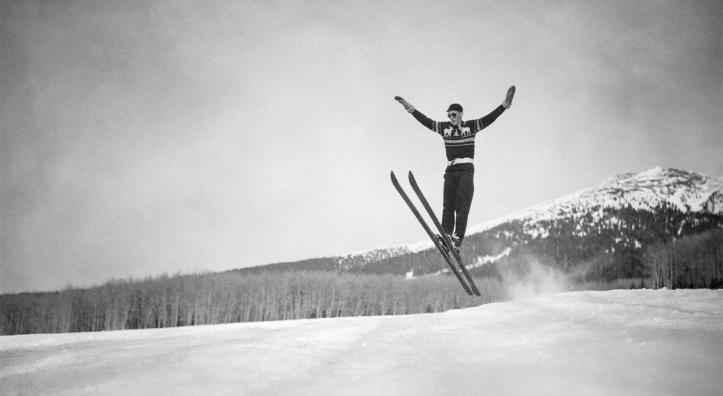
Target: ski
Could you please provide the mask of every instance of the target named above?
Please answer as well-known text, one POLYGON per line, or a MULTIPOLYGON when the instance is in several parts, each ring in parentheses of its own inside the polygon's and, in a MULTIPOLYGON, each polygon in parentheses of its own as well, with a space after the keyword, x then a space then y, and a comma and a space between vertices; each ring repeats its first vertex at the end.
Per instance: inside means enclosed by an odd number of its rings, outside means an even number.
POLYGON ((410 184, 418 197, 420 201, 427 211, 430 217, 437 228, 446 246, 456 261, 466 280, 474 294, 477 296, 481 295, 466 267, 460 255, 455 248, 448 234, 444 231, 442 226, 426 198, 422 192, 412 172, 410 170, 408 176, 410 184))
POLYGON ((438 250, 447 263, 452 273, 455 275, 465 291, 469 295, 473 295, 474 293, 470 288, 466 281, 465 281, 453 262, 452 259, 441 244, 427 224, 398 181, 393 171, 391 173, 391 179, 394 186, 397 191, 415 216, 438 250))

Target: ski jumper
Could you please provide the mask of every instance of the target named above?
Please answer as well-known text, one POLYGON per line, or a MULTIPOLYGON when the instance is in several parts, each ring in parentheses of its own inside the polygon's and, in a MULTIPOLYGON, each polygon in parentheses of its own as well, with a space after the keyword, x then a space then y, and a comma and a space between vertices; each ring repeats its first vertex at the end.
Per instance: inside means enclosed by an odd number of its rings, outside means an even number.
POLYGON ((501 104, 486 116, 472 121, 462 121, 456 126, 449 121, 439 122, 432 120, 416 109, 410 114, 423 125, 443 138, 448 162, 444 177, 443 207, 442 224, 444 231, 450 235, 455 234, 458 238, 458 246, 462 241, 465 235, 468 217, 474 192, 474 168, 473 161, 475 150, 475 140, 476 134, 491 124, 506 110, 501 104))

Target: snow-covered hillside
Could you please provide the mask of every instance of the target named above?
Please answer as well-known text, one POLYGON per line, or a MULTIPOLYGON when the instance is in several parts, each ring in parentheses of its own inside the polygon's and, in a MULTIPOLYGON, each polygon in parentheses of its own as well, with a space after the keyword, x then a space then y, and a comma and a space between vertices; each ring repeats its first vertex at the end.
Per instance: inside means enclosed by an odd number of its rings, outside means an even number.
POLYGON ((436 314, 268 322, 149 330, 0 337, 0 394, 66 395, 196 395, 200 394, 257 395, 431 395, 472 394, 517 395, 719 395, 723 382, 723 290, 667 290, 663 289, 560 293, 436 314))
MULTIPOLYGON (((524 232, 533 237, 541 236, 545 237, 549 232, 542 223, 567 218, 577 219, 581 223, 604 223, 605 227, 620 221, 619 219, 607 218, 605 212, 612 209, 631 208, 635 210, 652 212, 663 206, 670 207, 685 213, 705 213, 723 215, 723 180, 683 170, 656 167, 643 172, 618 175, 603 181, 598 185, 581 190, 560 198, 524 209, 499 219, 468 227, 467 236, 480 233, 511 221, 518 221, 524 224, 524 232)), ((431 241, 424 240, 413 244, 377 249, 340 256, 335 259, 340 270, 344 270, 419 251, 434 248, 431 241)))
POLYGON ((520 220, 530 223, 536 223, 545 220, 551 220, 576 214, 580 215, 588 213, 595 215, 601 213, 602 209, 618 209, 629 206, 637 210, 652 211, 663 204, 685 212, 700 212, 716 214, 723 214, 723 180, 680 170, 656 167, 647 171, 635 174, 623 174, 608 179, 596 186, 584 189, 558 199, 525 209, 502 219, 470 228, 471 233, 480 232, 507 221, 520 220))

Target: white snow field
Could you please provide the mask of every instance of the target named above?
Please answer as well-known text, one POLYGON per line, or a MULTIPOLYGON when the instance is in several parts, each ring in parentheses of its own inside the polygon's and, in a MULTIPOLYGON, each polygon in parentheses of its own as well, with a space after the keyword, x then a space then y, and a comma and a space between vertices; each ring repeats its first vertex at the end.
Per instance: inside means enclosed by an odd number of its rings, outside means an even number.
POLYGON ((618 290, 602 292, 585 291, 545 295, 443 313, 400 316, 321 319, 91 333, 49 334, 0 337, 0 393, 7 395, 286 395, 718 395, 723 394, 723 290, 618 290))

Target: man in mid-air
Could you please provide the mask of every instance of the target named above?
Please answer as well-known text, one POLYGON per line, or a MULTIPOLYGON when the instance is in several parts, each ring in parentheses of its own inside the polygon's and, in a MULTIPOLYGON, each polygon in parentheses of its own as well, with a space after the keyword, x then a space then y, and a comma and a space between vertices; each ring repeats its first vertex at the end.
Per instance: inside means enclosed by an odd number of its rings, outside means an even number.
POLYGON ((475 120, 463 121, 463 107, 457 103, 450 104, 447 110, 448 121, 434 121, 423 114, 400 96, 394 97, 412 116, 429 129, 442 136, 446 148, 447 164, 444 179, 442 226, 444 230, 450 237, 458 250, 464 238, 470 209, 474 192, 474 168, 473 161, 475 150, 475 138, 476 134, 494 122, 505 110, 510 108, 515 91, 515 86, 511 86, 508 90, 504 102, 486 116, 475 120))

